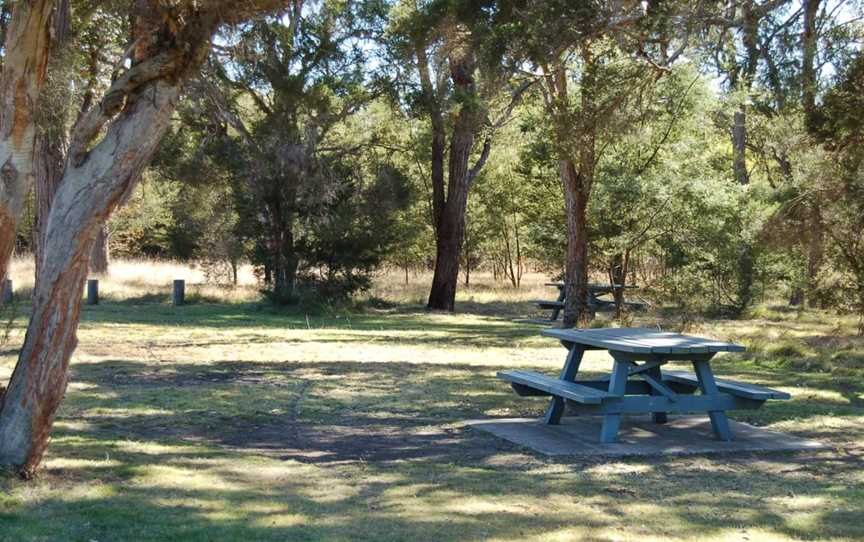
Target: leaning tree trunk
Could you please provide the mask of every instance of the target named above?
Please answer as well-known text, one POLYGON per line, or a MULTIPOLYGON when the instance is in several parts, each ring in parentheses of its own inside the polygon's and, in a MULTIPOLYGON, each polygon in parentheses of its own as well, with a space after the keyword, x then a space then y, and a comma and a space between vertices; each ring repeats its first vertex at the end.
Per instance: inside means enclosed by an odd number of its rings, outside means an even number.
POLYGON ((0 285, 4 281, 13 249, 17 224, 23 210, 26 197, 33 184, 33 161, 36 129, 34 115, 38 107, 40 92, 45 79, 50 46, 50 30, 53 0, 23 0, 14 3, 11 20, 7 29, 2 74, 0 78, 0 285))
POLYGON ((82 291, 95 238, 109 215, 134 187, 170 122, 179 94, 178 84, 158 80, 147 87, 146 95, 140 92, 131 97, 119 120, 112 124, 103 140, 78 164, 71 158, 49 212, 42 262, 34 290, 32 315, 19 359, 4 397, 0 414, 0 464, 13 466, 26 475, 33 472, 47 447, 48 435, 57 409, 66 389, 68 363, 76 346, 82 291))
POLYGON ((221 1, 198 5, 181 14, 168 13, 158 0, 137 0, 133 36, 135 44, 132 67, 114 81, 100 102, 80 117, 72 131, 65 171, 52 203, 46 226, 45 244, 33 295, 31 317, 19 358, 0 406, 0 466, 16 469, 25 476, 33 473, 43 456, 55 414, 66 389, 68 364, 76 346, 82 290, 95 237, 111 213, 131 192, 169 125, 183 84, 204 60, 215 28, 228 17, 241 17, 258 9, 272 10, 277 5, 269 0, 243 3, 245 9, 227 10, 221 1))

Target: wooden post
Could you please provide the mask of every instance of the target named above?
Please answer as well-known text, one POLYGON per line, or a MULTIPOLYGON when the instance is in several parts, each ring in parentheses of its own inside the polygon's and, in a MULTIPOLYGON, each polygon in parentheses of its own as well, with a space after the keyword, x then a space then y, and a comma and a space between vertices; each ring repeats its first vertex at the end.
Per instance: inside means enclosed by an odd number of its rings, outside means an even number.
POLYGON ((98 279, 88 279, 87 284, 87 296, 86 305, 98 305, 99 301, 99 283, 98 279))
POLYGON ((175 306, 180 306, 184 304, 185 298, 185 280, 179 279, 173 281, 173 289, 172 304, 175 306))
POLYGON ((2 300, 3 304, 7 304, 12 303, 13 299, 13 283, 11 279, 6 279, 2 295, 2 300))

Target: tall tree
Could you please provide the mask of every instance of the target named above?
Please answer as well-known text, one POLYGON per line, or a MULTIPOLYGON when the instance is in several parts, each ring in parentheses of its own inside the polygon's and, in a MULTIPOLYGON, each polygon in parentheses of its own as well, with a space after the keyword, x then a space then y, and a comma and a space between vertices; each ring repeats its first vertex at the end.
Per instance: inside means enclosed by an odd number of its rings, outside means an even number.
POLYGON ((685 19, 685 24, 672 25, 679 7, 673 2, 658 7, 637 2, 576 3, 560 0, 537 3, 518 1, 508 2, 502 18, 512 22, 502 37, 511 44, 512 58, 516 65, 529 64, 534 70, 528 75, 540 81, 558 163, 559 177, 564 195, 567 237, 565 272, 566 300, 562 326, 571 327, 590 318, 587 291, 589 268, 587 213, 597 165, 604 147, 626 128, 626 105, 668 69, 663 66, 673 63, 684 50, 692 23, 685 19))
POLYGON ((333 130, 370 101, 376 94, 364 78, 373 71, 365 60, 367 53, 359 44, 380 26, 380 16, 372 2, 321 3, 307 8, 287 29, 280 21, 259 21, 227 36, 206 73, 207 79, 200 89, 207 103, 202 107, 225 128, 217 131, 225 135, 219 142, 229 147, 215 148, 214 157, 232 171, 243 233, 255 246, 251 261, 261 267, 272 298, 280 302, 295 301, 303 247, 315 242, 307 226, 315 214, 334 199, 345 179, 335 166, 338 157, 354 151, 327 141, 333 130))
POLYGON ((490 110, 492 102, 506 79, 494 71, 492 62, 481 62, 479 58, 489 28, 495 21, 489 19, 487 2, 459 3, 439 0, 420 7, 414 0, 400 3, 394 11, 393 47, 399 57, 410 59, 415 73, 405 75, 420 88, 412 89, 416 98, 415 108, 428 120, 430 128, 430 170, 432 214, 436 245, 434 273, 427 305, 428 310, 454 311, 462 246, 464 241, 468 195, 488 159, 494 132, 511 113, 525 88, 515 90, 509 105, 504 107, 501 115, 493 119, 490 110))
MULTIPOLYGON (((790 0, 768 0, 764 2, 753 0, 729 0, 718 4, 720 12, 710 20, 715 33, 714 62, 720 74, 724 76, 727 92, 736 96, 737 106, 732 116, 730 131, 732 150, 732 173, 735 180, 741 187, 751 183, 747 152, 752 145, 748 132, 747 120, 753 99, 754 87, 758 82, 760 63, 764 62, 768 64, 767 76, 776 80, 779 76, 769 49, 771 32, 775 33, 794 19, 786 19, 776 24, 774 20, 783 11, 790 0)), ((733 310, 739 313, 746 309, 753 301, 753 292, 755 248, 752 240, 742 237, 739 247, 737 289, 733 310)), ((782 92, 774 92, 781 102, 785 99, 782 92)), ((748 229, 742 224, 742 232, 748 229)))
MULTIPOLYGON (((128 69, 119 75, 99 101, 78 119, 70 137, 68 159, 48 217, 41 265, 34 289, 30 320, 19 358, 0 406, 0 464, 17 470, 25 476, 34 473, 47 447, 49 432, 66 387, 69 361, 76 347, 82 291, 96 234, 114 209, 131 192, 166 131, 184 84, 205 60, 214 34, 221 24, 242 22, 252 17, 281 8, 286 3, 274 0, 225 0, 166 2, 155 0, 135 0, 131 13, 133 20, 128 69)), ((45 63, 19 67, 23 73, 40 72, 45 63)))

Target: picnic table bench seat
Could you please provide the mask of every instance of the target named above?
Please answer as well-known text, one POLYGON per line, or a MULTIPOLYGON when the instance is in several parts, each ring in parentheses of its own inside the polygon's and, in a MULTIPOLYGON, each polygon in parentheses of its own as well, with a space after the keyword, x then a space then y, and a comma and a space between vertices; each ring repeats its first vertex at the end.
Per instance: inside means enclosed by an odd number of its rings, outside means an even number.
MULTIPOLYGON (((764 401, 772 399, 783 400, 787 400, 791 398, 790 394, 762 386, 720 379, 715 379, 718 390, 729 394, 758 401, 764 401)), ((682 371, 664 371, 661 378, 665 381, 688 385, 694 388, 698 387, 698 377, 694 374, 682 371)))
POLYGON ((558 378, 531 371, 524 371, 514 370, 512 371, 502 371, 497 373, 498 378, 510 382, 516 393, 521 396, 550 394, 583 404, 599 404, 612 395, 607 392, 573 382, 564 381, 558 378), (537 390, 542 393, 534 393, 533 390, 537 390))

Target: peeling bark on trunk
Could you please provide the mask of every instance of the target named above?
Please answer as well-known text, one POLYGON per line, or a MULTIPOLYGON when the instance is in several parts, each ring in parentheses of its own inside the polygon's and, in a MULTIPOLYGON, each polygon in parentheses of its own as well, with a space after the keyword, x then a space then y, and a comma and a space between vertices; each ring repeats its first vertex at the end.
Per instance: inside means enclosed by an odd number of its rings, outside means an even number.
POLYGON ((259 11, 275 9, 283 3, 272 0, 248 1, 241 4, 215 0, 205 5, 189 5, 183 14, 169 13, 158 0, 137 0, 133 35, 136 45, 131 68, 117 78, 99 103, 81 117, 73 129, 65 172, 51 206, 46 226, 44 255, 34 289, 31 317, 18 361, 0 407, 0 465, 12 468, 27 476, 35 471, 45 451, 54 416, 66 389, 68 364, 76 346, 82 291, 95 238, 112 211, 130 194, 168 127, 183 84, 204 60, 212 36, 217 26, 228 19, 236 21, 259 11))
POLYGON ((23 347, 0 410, 0 464, 15 465, 25 474, 33 472, 44 453, 55 412, 65 392, 68 362, 76 346, 82 292, 95 239, 108 216, 133 188, 167 128, 179 94, 178 86, 160 80, 153 84, 145 96, 139 95, 81 165, 69 164, 54 200, 46 228, 44 253, 52 256, 43 260, 34 290, 32 315, 23 347))
POLYGON ((33 163, 36 129, 34 115, 37 109, 40 91, 45 79, 50 43, 50 31, 53 1, 49 0, 16 1, 13 8, 12 18, 6 33, 3 73, 0 77, 0 285, 5 281, 8 266, 14 246, 16 227, 24 206, 25 199, 33 184, 33 163))
POLYGON ((123 119, 111 126, 106 136, 80 165, 69 164, 54 200, 46 228, 44 253, 52 256, 44 259, 34 291, 33 312, 23 347, 0 411, 0 463, 17 465, 25 472, 30 472, 38 464, 45 449, 54 414, 65 391, 68 362, 77 343, 76 333, 80 311, 81 295, 95 238, 108 216, 132 189, 167 128, 179 94, 179 87, 159 80, 123 112, 123 119))
MULTIPOLYGON (((67 124, 72 112, 73 93, 68 81, 74 66, 66 52, 71 32, 71 17, 69 0, 57 0, 53 23, 53 34, 46 81, 42 91, 45 98, 41 101, 40 114, 38 118, 34 162, 35 215, 33 251, 35 258, 35 276, 39 275, 45 241, 45 231, 51 204, 63 175, 68 144, 67 124)), ((92 106, 93 90, 97 84, 99 50, 93 48, 90 52, 88 62, 89 79, 84 95, 80 112, 84 112, 92 106)))

